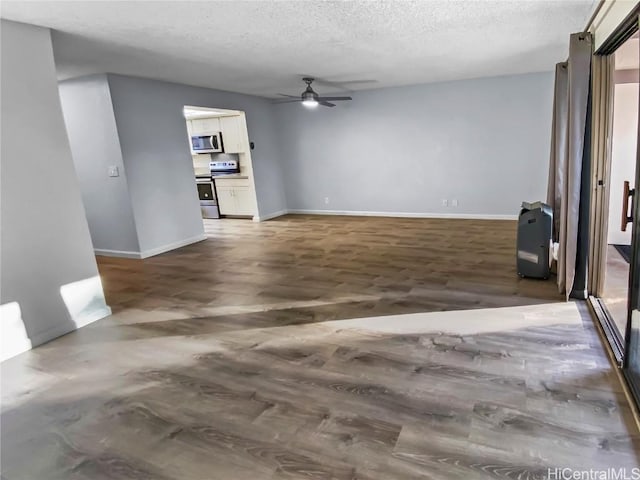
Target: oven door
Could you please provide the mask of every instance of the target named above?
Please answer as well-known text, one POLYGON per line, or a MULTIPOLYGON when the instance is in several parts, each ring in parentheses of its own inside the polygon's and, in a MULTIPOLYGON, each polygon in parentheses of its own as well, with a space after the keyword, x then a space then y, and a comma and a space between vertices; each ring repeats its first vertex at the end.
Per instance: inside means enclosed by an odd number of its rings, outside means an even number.
POLYGON ((214 185, 211 180, 197 180, 197 187, 200 204, 200 207, 202 218, 209 219, 219 219, 220 217, 214 185))
POLYGON ((216 198, 213 183, 212 181, 198 181, 197 184, 198 194, 200 202, 211 202, 214 206, 216 203, 216 198))

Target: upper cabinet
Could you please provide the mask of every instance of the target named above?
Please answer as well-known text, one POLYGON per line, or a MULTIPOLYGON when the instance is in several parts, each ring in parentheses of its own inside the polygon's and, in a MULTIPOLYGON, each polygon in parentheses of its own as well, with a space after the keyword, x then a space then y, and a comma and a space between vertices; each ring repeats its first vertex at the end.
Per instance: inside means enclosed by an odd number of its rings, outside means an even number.
POLYGON ((243 153, 247 150, 248 142, 244 122, 242 116, 236 116, 229 116, 202 118, 192 119, 187 121, 188 129, 191 135, 196 135, 209 134, 213 132, 222 132, 222 141, 225 153, 243 153))
POLYGON ((213 132, 217 132, 221 131, 220 119, 216 117, 212 117, 210 118, 200 118, 191 120, 191 133, 194 135, 205 134, 213 132))
POLYGON ((242 133, 244 130, 241 124, 241 116, 228 116, 219 118, 223 144, 225 153, 240 153, 244 152, 244 139, 242 133))

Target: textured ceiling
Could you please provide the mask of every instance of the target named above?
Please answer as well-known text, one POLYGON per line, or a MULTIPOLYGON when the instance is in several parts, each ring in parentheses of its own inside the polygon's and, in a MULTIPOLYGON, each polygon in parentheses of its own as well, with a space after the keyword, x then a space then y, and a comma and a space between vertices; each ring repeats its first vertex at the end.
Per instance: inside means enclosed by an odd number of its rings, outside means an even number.
MULTIPOLYGON (((342 83, 351 90, 550 70, 568 55, 568 34, 583 29, 598 0, 571 0, 455 1, 426 0, 386 2, 372 1, 322 2, 316 1, 101 2, 97 1, 61 2, 2 1, 2 18, 54 28, 54 46, 60 79, 91 73, 109 72, 154 78, 264 96, 273 96, 278 93, 299 94, 303 89, 301 75, 310 75, 340 83, 355 80, 370 80, 362 83, 342 83)), ((341 90, 318 85, 319 93, 341 90)))

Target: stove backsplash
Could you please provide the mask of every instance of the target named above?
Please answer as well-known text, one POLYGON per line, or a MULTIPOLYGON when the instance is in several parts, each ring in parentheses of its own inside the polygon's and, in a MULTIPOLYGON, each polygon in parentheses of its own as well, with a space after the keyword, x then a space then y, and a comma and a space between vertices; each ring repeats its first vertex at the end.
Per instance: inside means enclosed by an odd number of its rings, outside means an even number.
POLYGON ((193 160, 193 164, 194 170, 196 175, 205 175, 209 174, 209 162, 212 161, 239 160, 242 170, 242 163, 240 160, 240 154, 230 154, 220 153, 218 154, 200 154, 192 156, 193 160))

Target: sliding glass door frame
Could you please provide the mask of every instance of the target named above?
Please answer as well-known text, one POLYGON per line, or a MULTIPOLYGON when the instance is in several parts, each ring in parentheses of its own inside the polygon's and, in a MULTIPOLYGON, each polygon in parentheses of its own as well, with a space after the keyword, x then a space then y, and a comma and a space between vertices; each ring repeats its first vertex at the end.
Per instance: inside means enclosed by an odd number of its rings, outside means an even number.
MULTIPOLYGON (((639 93, 638 110, 638 127, 636 147, 635 193, 632 197, 632 247, 630 267, 629 296, 627 322, 625 334, 625 353, 622 368, 623 374, 638 406, 640 403, 640 207, 640 202, 638 198, 640 183, 640 95, 639 93)), ((640 12, 635 11, 635 33, 640 29, 640 12)), ((638 61, 640 66, 640 51, 638 61)))
MULTIPOLYGON (((590 240, 591 244, 589 269, 596 269, 590 275, 590 303, 598 318, 604 334, 619 365, 628 386, 638 406, 640 406, 640 207, 637 193, 632 198, 632 214, 631 218, 632 228, 632 254, 630 264, 626 330, 622 339, 604 304, 599 297, 602 293, 606 264, 603 260, 606 256, 606 237, 608 225, 602 219, 605 215, 608 202, 602 201, 591 210, 590 240)), ((616 50, 639 30, 640 5, 638 5, 625 19, 595 53, 596 56, 612 56, 616 50)), ((602 197, 609 194, 609 174, 611 170, 611 149, 609 144, 609 148, 602 147, 594 153, 592 169, 592 190, 602 197)), ((640 102, 638 103, 638 142, 636 150, 635 187, 640 186, 640 102)), ((596 123, 606 124, 610 112, 592 111, 596 123)), ((610 143, 610 139, 604 134, 600 136, 610 143)), ((613 103, 609 102, 607 108, 612 111, 613 103)), ((612 83, 608 88, 615 88, 612 83)), ((595 128, 603 128, 602 124, 595 128)))
MULTIPOLYGON (((633 198, 632 216, 633 220, 632 245, 630 268, 629 295, 627 322, 625 333, 625 343, 622 367, 623 374, 638 406, 640 403, 640 211, 637 193, 633 198)), ((637 147, 636 158, 635 186, 640 186, 640 148, 637 147)), ((638 143, 640 147, 640 125, 639 121, 638 143)), ((640 102, 639 104, 639 120, 640 120, 640 102)))

